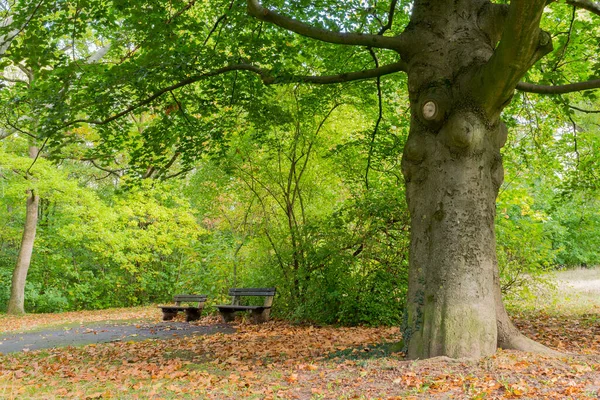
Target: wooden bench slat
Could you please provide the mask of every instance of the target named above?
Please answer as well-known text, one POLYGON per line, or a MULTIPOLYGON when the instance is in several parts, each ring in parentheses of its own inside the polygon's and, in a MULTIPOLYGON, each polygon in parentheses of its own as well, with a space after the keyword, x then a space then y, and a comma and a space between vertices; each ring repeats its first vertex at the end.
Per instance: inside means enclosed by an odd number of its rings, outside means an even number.
POLYGON ((234 305, 219 305, 217 306, 220 311, 221 309, 228 310, 241 310, 239 311, 248 310, 255 310, 272 308, 269 306, 254 306, 234 305))
POLYGON ((208 296, 204 295, 175 295, 174 297, 174 301, 187 302, 205 302, 208 296))
POLYGON ((166 305, 165 305, 159 305, 158 308, 172 310, 180 310, 195 309, 199 309, 199 307, 187 306, 166 305))
POLYGON ((229 290, 229 296, 274 296, 276 292, 276 288, 233 288, 229 290))

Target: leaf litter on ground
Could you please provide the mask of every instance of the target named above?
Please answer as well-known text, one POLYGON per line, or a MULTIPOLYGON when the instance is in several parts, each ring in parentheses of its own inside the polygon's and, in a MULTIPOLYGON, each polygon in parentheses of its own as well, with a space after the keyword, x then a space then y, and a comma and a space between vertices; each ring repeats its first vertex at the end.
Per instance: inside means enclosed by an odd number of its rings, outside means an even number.
MULTIPOLYGON (((418 361, 406 361, 396 345, 402 335, 396 327, 321 327, 274 321, 259 325, 236 323, 236 333, 205 336, 183 336, 168 340, 130 341, 46 350, 0 356, 0 399, 102 398, 161 399, 195 398, 218 399, 409 399, 450 398, 597 399, 600 395, 600 354, 599 309, 588 315, 570 316, 519 313, 515 316, 518 325, 526 334, 566 354, 561 357, 549 357, 513 351, 498 351, 495 355, 478 360, 451 360, 443 357, 418 361)), ((149 316, 158 322, 157 309, 80 313, 68 313, 63 321, 87 321, 149 316)), ((218 320, 214 317, 206 317, 194 324, 215 324, 218 320)), ((31 315, 20 326, 40 326, 31 315)), ((42 316, 43 321, 58 322, 62 318, 42 316)))

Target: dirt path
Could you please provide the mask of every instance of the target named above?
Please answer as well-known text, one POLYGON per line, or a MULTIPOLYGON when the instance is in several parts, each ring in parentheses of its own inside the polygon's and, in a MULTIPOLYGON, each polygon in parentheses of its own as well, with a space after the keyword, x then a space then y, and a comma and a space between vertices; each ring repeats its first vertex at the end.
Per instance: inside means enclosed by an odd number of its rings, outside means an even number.
POLYGON ((140 341, 148 339, 170 339, 178 337, 194 335, 208 335, 220 332, 225 333, 234 333, 235 329, 226 324, 196 325, 183 322, 161 322, 156 323, 119 324, 115 323, 91 323, 77 327, 58 330, 45 330, 33 332, 17 333, 13 332, 0 335, 0 352, 4 354, 25 351, 68 346, 81 346, 94 343, 98 343, 140 341))
POLYGON ((560 286, 569 287, 578 292, 600 295, 600 267, 593 268, 580 268, 564 271, 556 272, 556 278, 560 286))

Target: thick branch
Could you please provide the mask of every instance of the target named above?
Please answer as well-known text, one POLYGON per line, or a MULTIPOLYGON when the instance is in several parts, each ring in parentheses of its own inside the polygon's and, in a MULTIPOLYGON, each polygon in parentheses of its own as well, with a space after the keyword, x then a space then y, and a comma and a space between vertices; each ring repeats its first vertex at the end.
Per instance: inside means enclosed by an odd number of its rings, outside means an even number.
POLYGON ((398 50, 402 47, 402 40, 398 37, 393 37, 377 35, 339 32, 335 32, 311 26, 307 24, 282 15, 261 6, 258 0, 247 0, 248 12, 257 19, 274 24, 282 28, 310 38, 330 43, 345 45, 365 46, 398 50))
POLYGON ((500 40, 504 29, 506 19, 508 15, 509 6, 505 4, 488 3, 484 3, 478 14, 478 25, 482 31, 486 33, 490 39, 490 43, 494 48, 500 40))
POLYGON ((483 66, 476 79, 474 88, 490 117, 494 117, 499 114, 503 106, 511 97, 515 88, 526 71, 538 60, 552 50, 551 37, 539 28, 540 21, 546 0, 513 0, 510 5, 508 14, 500 42, 488 63, 483 66))
POLYGON ((567 3, 574 6, 578 8, 581 8, 591 12, 597 15, 600 15, 600 4, 598 3, 593 2, 589 0, 567 0, 567 3))
POLYGON ((524 92, 543 94, 563 94, 586 90, 600 89, 600 79, 599 79, 569 84, 555 86, 549 85, 540 85, 524 82, 520 82, 516 87, 517 90, 524 92))
POLYGON ((292 75, 286 76, 284 75, 277 77, 262 78, 265 84, 298 83, 327 84, 332 84, 367 79, 379 77, 393 73, 408 70, 405 62, 398 62, 375 68, 356 72, 344 73, 336 75, 316 76, 308 76, 292 75))
POLYGON ((102 120, 79 119, 65 123, 64 128, 78 123, 88 123, 96 125, 103 125, 113 121, 133 111, 150 103, 164 94, 207 78, 233 71, 247 71, 252 72, 260 76, 264 84, 269 85, 273 84, 294 83, 332 84, 366 79, 378 77, 400 71, 406 71, 406 64, 402 61, 377 68, 355 72, 324 76, 303 76, 297 75, 279 76, 275 77, 271 75, 269 71, 260 68, 250 64, 237 64, 224 67, 201 74, 192 76, 156 92, 147 98, 106 119, 102 120))

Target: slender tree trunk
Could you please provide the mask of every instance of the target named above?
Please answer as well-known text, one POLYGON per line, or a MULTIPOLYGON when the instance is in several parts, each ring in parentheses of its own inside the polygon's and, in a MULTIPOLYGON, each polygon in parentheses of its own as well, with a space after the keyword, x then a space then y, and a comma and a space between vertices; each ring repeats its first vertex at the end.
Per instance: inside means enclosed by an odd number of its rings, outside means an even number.
POLYGON ((33 248, 35 239, 38 215, 39 202, 39 198, 33 190, 29 190, 28 194, 26 210, 26 217, 21 246, 12 279, 11 293, 7 310, 9 314, 22 314, 25 312, 24 307, 24 292, 26 279, 32 256, 33 248))
MULTIPOLYGON (((40 197, 31 189, 27 191, 28 195, 26 205, 26 216, 21 245, 16 264, 12 277, 11 292, 7 312, 10 314, 25 314, 24 303, 24 294, 27 275, 31 261, 36 234, 40 197)), ((30 158, 35 159, 38 155, 39 149, 34 146, 30 146, 29 151, 30 158)))

